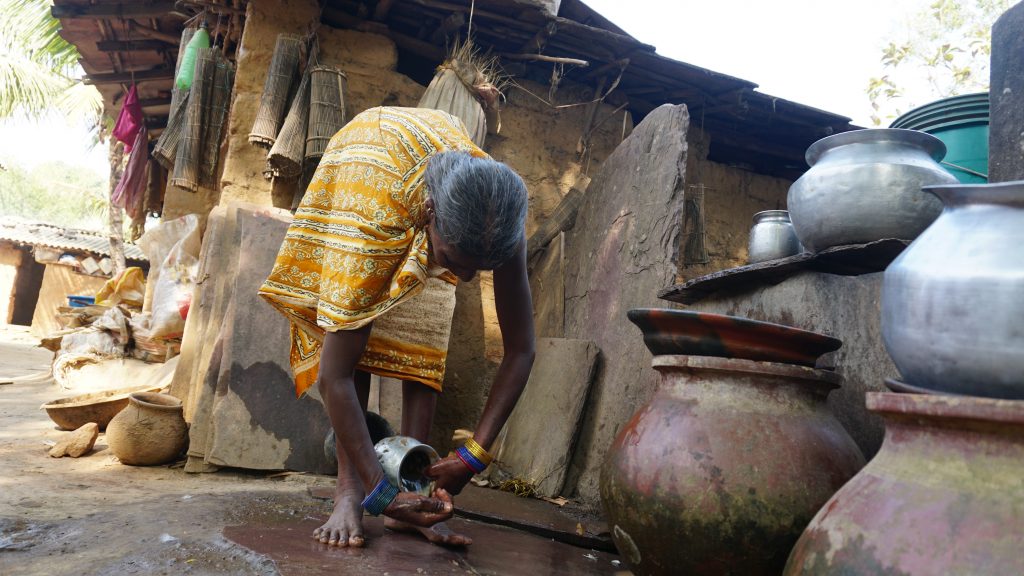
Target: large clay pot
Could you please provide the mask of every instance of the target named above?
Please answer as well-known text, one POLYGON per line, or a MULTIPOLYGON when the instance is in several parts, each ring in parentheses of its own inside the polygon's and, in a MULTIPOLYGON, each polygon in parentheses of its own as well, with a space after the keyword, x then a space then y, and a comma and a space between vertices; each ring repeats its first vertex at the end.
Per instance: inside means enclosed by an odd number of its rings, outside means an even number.
POLYGON ((183 417, 181 401, 173 396, 157 393, 135 393, 130 395, 128 405, 111 420, 106 429, 106 440, 111 450, 123 464, 136 465, 156 465, 170 462, 180 455, 186 446, 187 438, 187 425, 183 417))
POLYGON ((786 575, 806 574, 993 575, 1024 574, 1024 402, 938 395, 868 393, 866 406, 886 419, 886 431, 882 447, 876 457, 823 507, 799 540, 786 566, 786 575))
POLYGON ((661 375, 661 384, 650 402, 642 407, 621 430, 606 457, 600 484, 602 501, 617 548, 635 574, 778 575, 802 530, 825 501, 865 464, 859 449, 826 407, 825 399, 840 379, 835 373, 801 366, 745 360, 689 356, 655 356, 653 366, 661 375))
POLYGON ((941 140, 924 132, 896 129, 867 129, 840 133, 817 141, 808 148, 805 156, 810 169, 790 186, 787 205, 796 234, 804 247, 816 253, 833 246, 866 243, 889 238, 913 240, 941 213, 941 202, 921 191, 921 186, 957 183, 955 178, 938 164, 947 151, 941 140))
POLYGON ((958 185, 926 188, 946 205, 940 217, 885 270, 882 289, 882 333, 886 348, 907 384, 939 391, 1007 399, 1024 399, 1024 194, 1024 181, 985 185, 958 185))

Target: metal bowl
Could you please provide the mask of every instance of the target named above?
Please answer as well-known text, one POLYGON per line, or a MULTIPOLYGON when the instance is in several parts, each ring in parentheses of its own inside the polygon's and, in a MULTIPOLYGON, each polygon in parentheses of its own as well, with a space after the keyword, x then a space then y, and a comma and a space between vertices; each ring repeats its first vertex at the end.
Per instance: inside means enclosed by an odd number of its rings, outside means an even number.
POLYGON ((836 350, 842 346, 842 341, 826 335, 777 324, 718 314, 670 309, 632 309, 627 314, 628 318, 642 330, 645 343, 653 355, 688 355, 733 358, 814 366, 821 355, 836 350))
POLYGON ((68 397, 59 399, 43 404, 40 408, 45 410, 50 418, 61 428, 67 430, 74 430, 89 422, 93 422, 97 424, 100 430, 104 430, 112 418, 128 405, 130 394, 138 392, 157 392, 161 390, 160 386, 146 385, 115 389, 68 397))

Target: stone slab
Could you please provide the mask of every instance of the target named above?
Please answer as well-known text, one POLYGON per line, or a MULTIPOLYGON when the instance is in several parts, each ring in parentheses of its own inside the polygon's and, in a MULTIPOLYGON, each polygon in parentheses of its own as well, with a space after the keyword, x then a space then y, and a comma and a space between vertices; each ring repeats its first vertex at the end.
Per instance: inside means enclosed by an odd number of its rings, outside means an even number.
POLYGON ((883 272, 858 276, 845 276, 805 271, 775 285, 751 284, 721 291, 687 309, 732 315, 763 321, 773 322, 830 335, 844 341, 840 349, 821 358, 818 365, 833 367, 844 378, 840 389, 832 391, 828 401, 829 407, 857 443, 866 458, 871 459, 881 445, 884 429, 881 419, 865 408, 865 394, 869 391, 886 391, 884 380, 898 376, 898 371, 885 350, 881 335, 880 295, 883 272))
POLYGON ((1017 180, 1024 180, 1024 32, 1024 3, 1018 3, 1006 11, 993 25, 992 32, 990 78, 989 164, 988 168, 989 182, 1001 182, 1017 180))
MULTIPOLYGON (((239 233, 236 223, 238 205, 230 205, 222 210, 218 208, 211 216, 211 226, 215 225, 215 217, 224 219, 204 241, 204 246, 211 246, 200 265, 202 270, 216 271, 208 278, 201 273, 200 288, 192 305, 192 309, 198 309, 197 326, 193 333, 185 336, 196 341, 190 344, 183 340, 182 355, 188 353, 196 356, 189 364, 191 371, 174 374, 176 379, 181 378, 189 388, 188 401, 185 405, 185 418, 191 423, 188 457, 204 459, 207 442, 212 432, 211 417, 222 356, 222 344, 219 336, 229 307, 238 265, 239 233)), ((209 468, 193 466, 189 470, 209 468)))
POLYGON ((226 207, 215 207, 207 217, 207 226, 204 234, 199 256, 199 264, 192 302, 184 327, 178 366, 171 384, 169 393, 182 400, 185 420, 191 423, 194 406, 191 396, 193 375, 203 346, 204 332, 209 319, 218 269, 216 258, 222 255, 219 244, 224 233, 226 207))
POLYGON ((222 328, 223 354, 212 416, 212 433, 206 448, 205 461, 214 465, 267 470, 281 469, 325 473, 332 469, 324 454, 323 443, 330 425, 321 403, 308 395, 296 399, 289 361, 290 332, 287 320, 257 295, 257 291, 270 272, 292 217, 285 211, 238 207, 236 216, 240 237, 238 264, 229 312, 222 328))
POLYGON ((566 337, 593 340, 601 351, 601 367, 597 372, 565 491, 575 486, 581 501, 597 507, 599 471, 606 452, 618 430, 655 389, 656 378, 642 340, 625 317, 630 308, 658 306, 658 291, 675 282, 683 214, 689 117, 686 106, 664 105, 651 112, 605 161, 592 180, 573 229, 567 234, 565 259, 566 337))
POLYGON ((683 304, 692 304, 721 290, 753 284, 757 285, 776 284, 793 275, 808 270, 843 275, 856 275, 883 271, 908 245, 909 241, 896 239, 884 239, 869 243, 832 247, 817 253, 808 253, 717 271, 659 291, 659 298, 683 304))
POLYGON ((586 548, 616 552, 606 522, 599 517, 578 515, 574 509, 567 510, 540 499, 519 497, 509 492, 469 485, 455 499, 455 515, 461 517, 488 523, 511 527, 558 541, 586 548))
POLYGON ((536 257, 531 269, 529 279, 534 308, 534 320, 536 337, 564 337, 565 328, 564 324, 565 314, 564 270, 565 266, 564 255, 565 234, 560 232, 536 257))
POLYGON ((227 539, 271 558, 282 576, 405 575, 412 575, 549 576, 613 575, 620 571, 621 562, 617 556, 605 552, 576 547, 509 528, 460 519, 450 521, 451 529, 470 535, 474 545, 460 549, 445 548, 431 544, 418 535, 384 530, 382 517, 365 517, 363 525, 367 543, 364 548, 336 548, 311 540, 312 531, 325 520, 327 516, 298 522, 269 525, 262 523, 225 527, 224 534, 227 539))
POLYGON ((592 341, 560 338, 539 338, 536 344, 536 357, 526 388, 506 424, 504 438, 495 455, 501 468, 515 477, 536 483, 538 494, 550 497, 558 496, 562 491, 570 459, 578 434, 578 426, 593 377, 599 350, 592 341))

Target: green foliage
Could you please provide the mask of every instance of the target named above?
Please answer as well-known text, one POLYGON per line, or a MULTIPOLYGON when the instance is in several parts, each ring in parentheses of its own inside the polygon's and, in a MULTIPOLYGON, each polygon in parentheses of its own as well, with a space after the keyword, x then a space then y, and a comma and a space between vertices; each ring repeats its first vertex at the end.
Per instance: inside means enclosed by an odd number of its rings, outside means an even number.
POLYGON ((41 164, 30 171, 17 166, 7 165, 0 169, 0 215, 15 216, 29 220, 45 222, 67 227, 99 230, 106 229, 108 184, 105 177, 88 170, 58 161, 41 164))
POLYGON ((987 91, 988 86, 992 23, 1016 0, 934 0, 908 23, 905 29, 883 47, 881 53, 882 74, 869 80, 866 91, 874 111, 872 118, 875 125, 886 123, 908 110, 938 99, 967 93, 987 91))
POLYGON ((101 95, 94 87, 83 85, 73 77, 79 72, 77 49, 59 35, 60 22, 50 15, 51 2, 47 0, 0 0, 0 74, 0 119, 19 113, 36 117, 55 111, 74 121, 86 118, 95 131, 99 130, 103 104, 101 95))

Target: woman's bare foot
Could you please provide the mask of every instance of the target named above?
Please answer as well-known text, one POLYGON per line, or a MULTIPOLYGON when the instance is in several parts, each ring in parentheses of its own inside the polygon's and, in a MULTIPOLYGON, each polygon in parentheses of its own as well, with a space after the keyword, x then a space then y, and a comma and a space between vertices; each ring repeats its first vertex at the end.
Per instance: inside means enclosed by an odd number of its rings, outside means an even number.
POLYGON ((421 527, 427 528, 450 518, 454 512, 451 497, 446 491, 439 489, 434 491, 431 497, 427 497, 411 492, 400 492, 384 511, 384 515, 394 520, 421 527))
POLYGON ((454 547, 464 547, 472 544, 472 540, 469 536, 457 533, 451 530, 445 523, 441 522, 429 527, 422 527, 416 526, 390 518, 385 517, 384 526, 389 529, 397 531, 420 533, 429 541, 438 545, 454 547))
POLYGON ((343 547, 362 547, 364 543, 362 524, 363 511, 362 506, 363 495, 357 491, 339 491, 335 494, 335 503, 333 512, 327 522, 313 531, 313 538, 329 545, 343 547))

